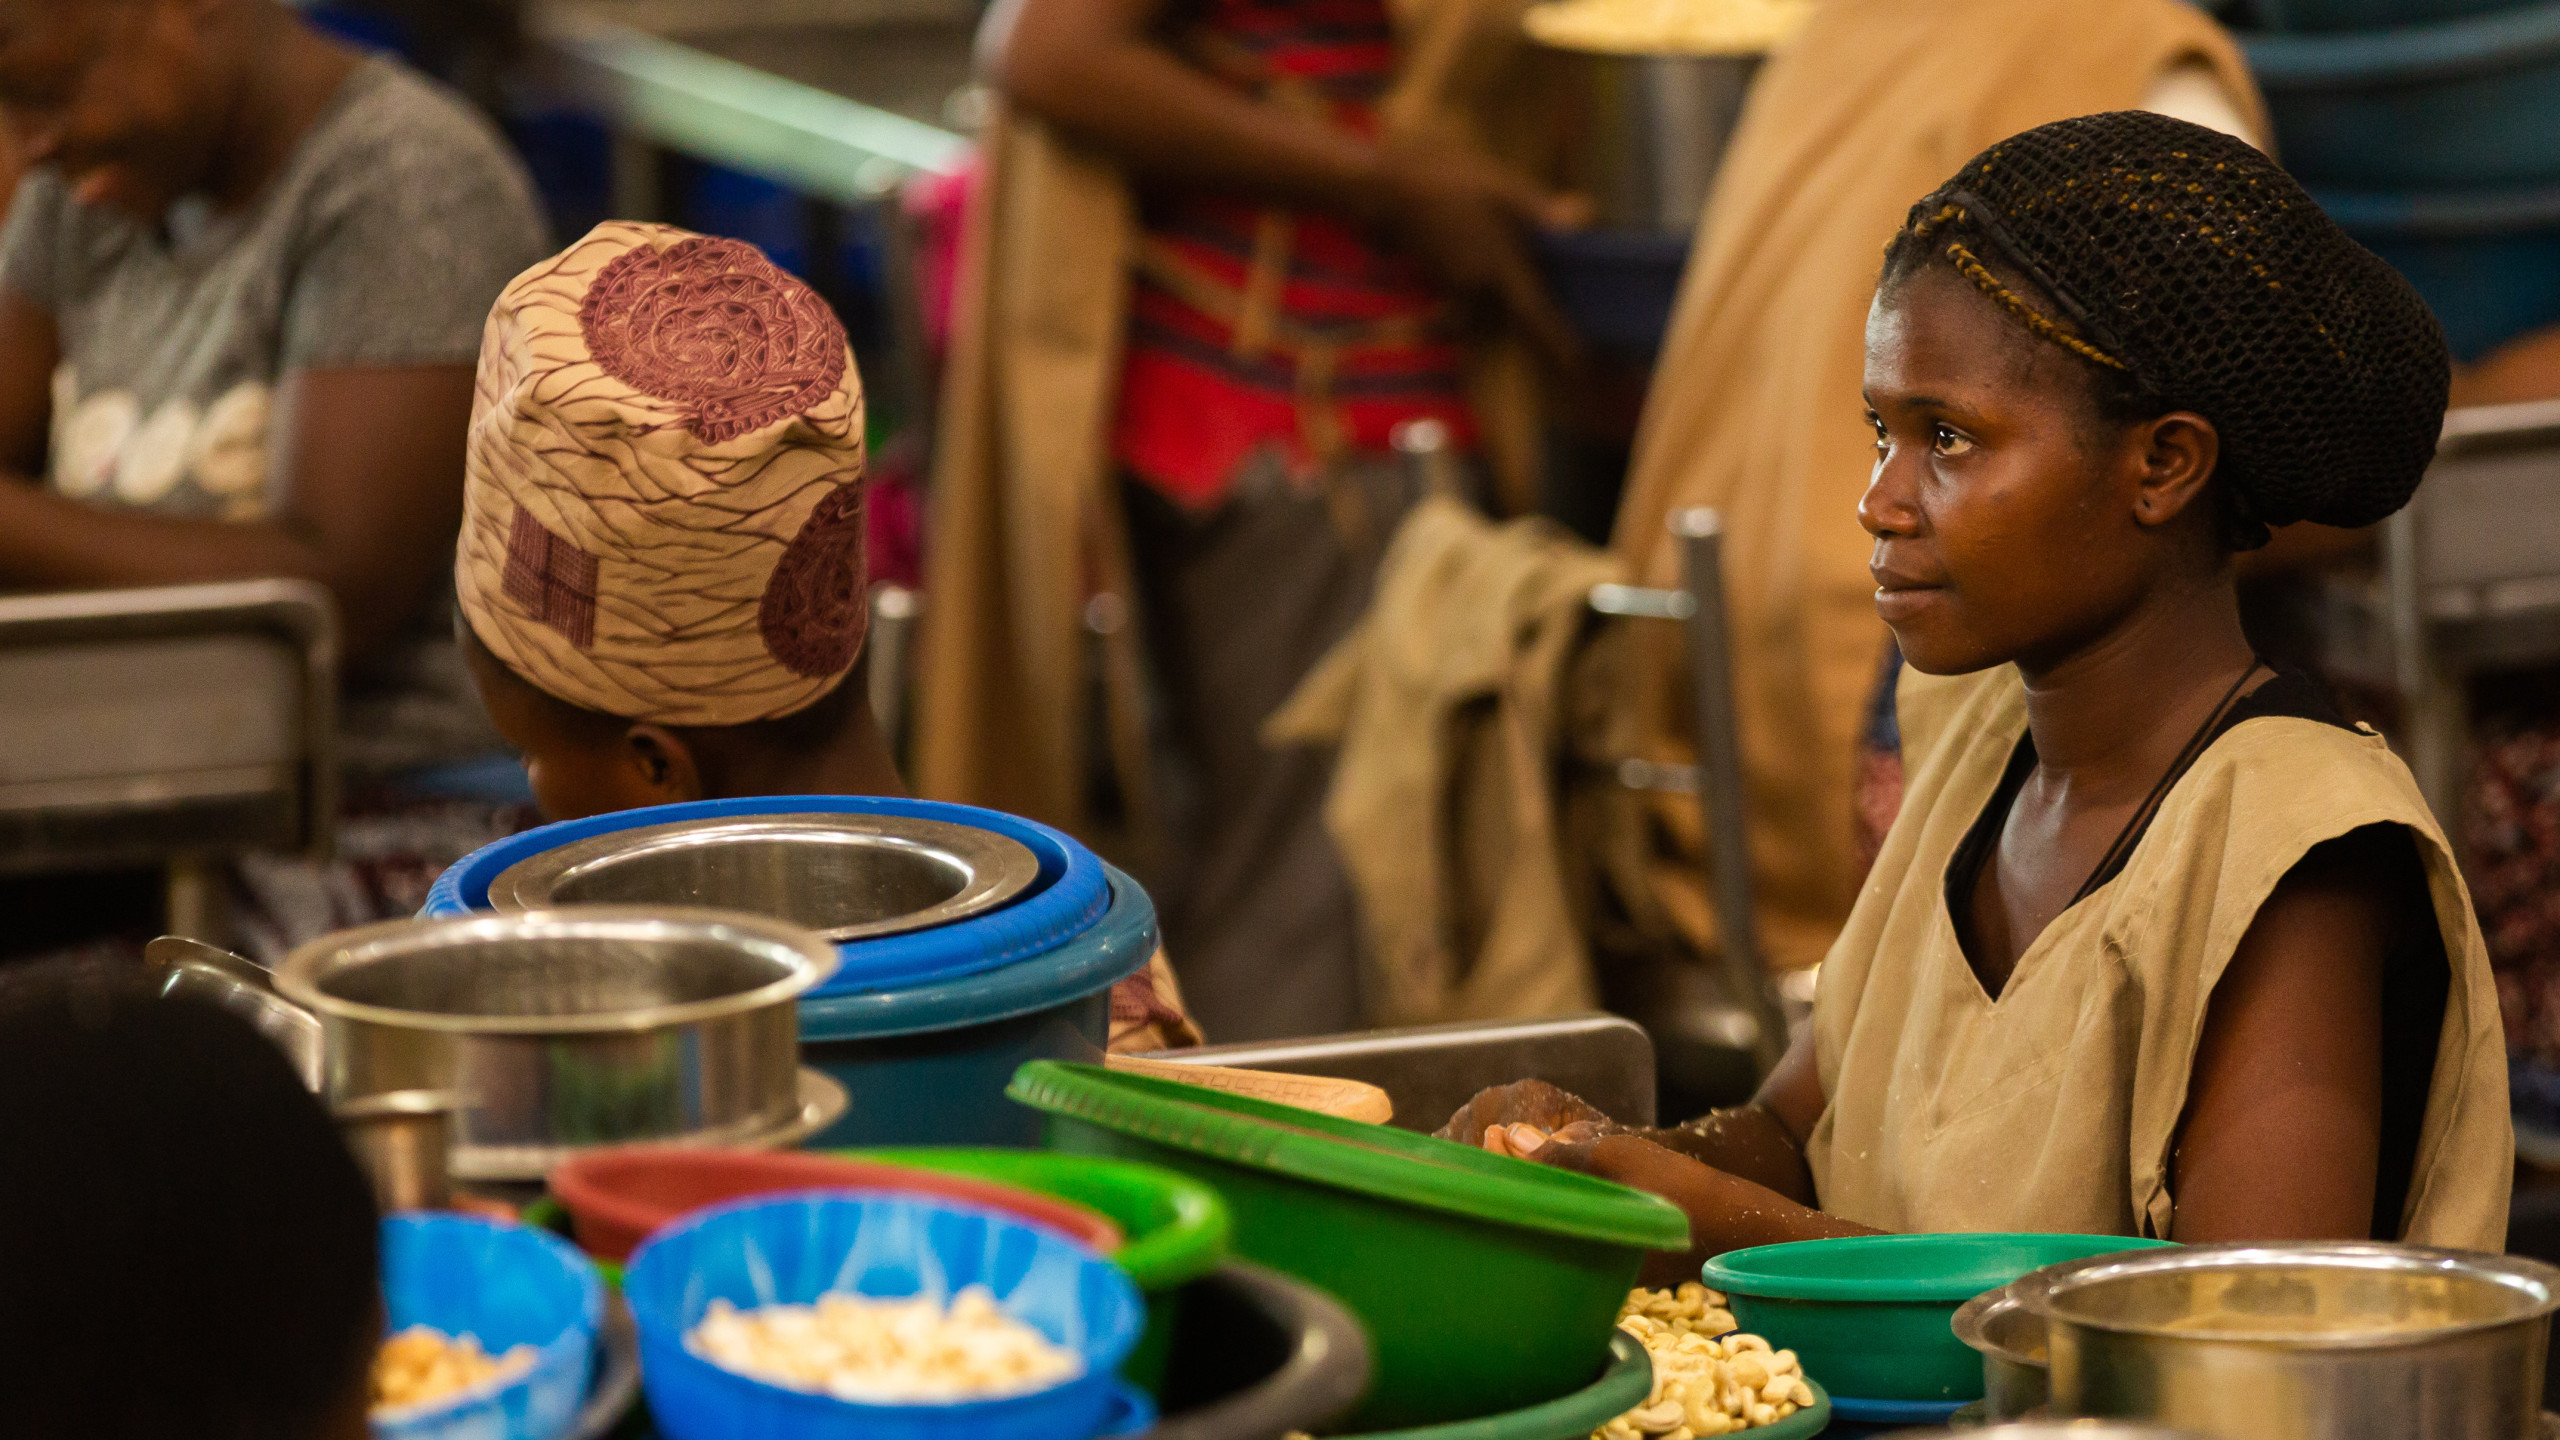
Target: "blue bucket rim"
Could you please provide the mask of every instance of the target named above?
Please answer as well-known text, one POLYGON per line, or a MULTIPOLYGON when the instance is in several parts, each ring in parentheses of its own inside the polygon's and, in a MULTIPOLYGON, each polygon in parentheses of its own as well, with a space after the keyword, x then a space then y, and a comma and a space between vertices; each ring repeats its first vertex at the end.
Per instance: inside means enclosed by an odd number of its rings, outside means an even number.
POLYGON ((742 797, 646 807, 545 824, 487 844, 449 867, 431 886, 421 917, 487 912, 489 884, 509 867, 552 848, 619 831, 686 821, 801 813, 870 814, 935 820, 987 829, 1031 848, 1042 872, 1029 891, 1007 907, 936 927, 838 944, 839 971, 809 993, 809 998, 831 997, 956 978, 990 971, 1055 948, 1100 922, 1110 906, 1110 885, 1098 856, 1071 837, 1039 822, 982 807, 901 797, 803 795, 742 797))
POLYGON ((818 1188, 758 1194, 692 1211, 656 1231, 634 1252, 625 1268, 624 1295, 645 1348, 668 1342, 705 1370, 776 1393, 891 1418, 952 1416, 1035 1406, 1062 1389, 1098 1377, 1110 1384, 1144 1332, 1148 1311, 1143 1297, 1117 1265, 1058 1233, 1002 1211, 965 1203, 890 1192, 866 1193, 818 1188), (635 1296, 635 1279, 646 1283, 650 1256, 661 1247, 742 1212, 814 1205, 889 1208, 965 1215, 1001 1229, 1029 1233, 1042 1245, 1073 1253, 1084 1273, 1101 1276, 1120 1302, 1113 1307, 1111 1332, 1074 1349, 1087 1367, 1076 1376, 1044 1389, 974 1401, 919 1405, 880 1405, 798 1391, 725 1369, 684 1347, 680 1319, 671 1326, 643 1287, 635 1296))
POLYGON ((1112 900, 1101 918, 1085 931, 1053 949, 999 968, 903 989, 806 996, 798 1004, 802 1043, 886 1038, 997 1022, 1045 1010, 1105 989, 1148 965, 1158 944, 1156 908, 1142 886, 1107 862, 1099 862, 1112 900))
POLYGON ((2332 32, 2243 32, 2236 35, 2258 86, 2271 94, 2293 91, 2351 91, 2407 87, 2497 74, 2560 58, 2560 0, 2542 0, 2534 4, 2412 25, 2332 32))

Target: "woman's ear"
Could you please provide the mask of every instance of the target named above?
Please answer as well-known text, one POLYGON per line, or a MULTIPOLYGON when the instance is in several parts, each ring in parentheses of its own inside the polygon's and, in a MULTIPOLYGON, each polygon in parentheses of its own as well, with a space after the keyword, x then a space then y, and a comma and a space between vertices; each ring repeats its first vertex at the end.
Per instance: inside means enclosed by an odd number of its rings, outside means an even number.
POLYGON ((2211 422, 2194 412, 2177 411, 2148 422, 2143 438, 2143 474, 2134 501, 2136 522, 2150 527, 2166 524, 2196 507, 2218 466, 2219 436, 2211 422))
POLYGON ((628 780, 638 792, 651 798, 636 802, 642 804, 682 803, 704 798, 704 786, 698 759, 684 740, 666 727, 644 722, 631 725, 624 734, 624 758, 628 780))

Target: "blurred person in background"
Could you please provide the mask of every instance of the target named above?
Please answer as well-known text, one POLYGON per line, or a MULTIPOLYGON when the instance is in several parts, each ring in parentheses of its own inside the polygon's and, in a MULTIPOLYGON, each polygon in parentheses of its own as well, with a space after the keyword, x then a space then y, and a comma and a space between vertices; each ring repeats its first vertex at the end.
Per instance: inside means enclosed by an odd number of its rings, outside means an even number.
MULTIPOLYGON (((245 868, 244 940, 268 954, 324 930, 413 910, 442 866, 513 824, 488 804, 438 799, 409 781, 440 763, 497 748, 472 700, 444 615, 444 557, 459 514, 462 446, 481 322, 503 283, 542 254, 544 236, 527 179, 492 128, 461 99, 387 59, 365 56, 311 29, 275 0, 0 0, 0 110, 29 167, 0 240, 0 589, 61 590, 287 576, 317 580, 336 598, 348 663, 341 746, 349 807, 334 868, 275 862, 245 868)), ((83 910, 58 878, 0 900, 0 910, 61 916, 56 940, 74 938, 83 910)))
POLYGON ((1456 451, 1478 457, 1508 510, 1536 494, 1537 352, 1572 349, 1524 244, 1534 228, 1572 223, 1581 207, 1538 186, 1546 87, 1511 4, 1456 0, 1007 0, 981 39, 1006 102, 984 139, 986 178, 968 229, 938 457, 917 756, 923 793, 1013 810, 1093 835, 1107 768, 1163 908, 1168 949, 1208 1030, 1230 1040, 1343 1029, 1363 1018, 1353 899, 1320 817, 1329 761, 1318 752, 1266 750, 1260 725, 1363 608, 1383 547, 1418 490, 1388 439, 1404 421, 1438 421, 1456 451), (1106 733, 1088 735, 1098 679, 1106 733))
MULTIPOLYGON (((1815 965, 1845 920, 1870 856, 1898 804, 1900 782, 1892 719, 1890 641, 1871 604, 1870 543, 1852 519, 1874 459, 1860 395, 1866 316, 1875 289, 1879 237, 1893 234, 1913 200, 1993 140, 2057 119, 2136 107, 2170 114, 2265 145, 2268 122, 2235 45, 2201 9, 2171 0, 1828 0, 1760 72, 1711 193, 1651 387, 1612 544, 1645 585, 1679 585, 1680 555, 1665 518, 1679 508, 1708 505, 1722 512, 1735 679, 1763 947, 1775 968, 1815 965)), ((1714 950, 1698 808, 1692 797, 1609 798, 1627 835, 1611 884, 1644 955, 1714 950)), ((1694 759, 1681 631, 1669 626, 1640 629, 1630 697, 1640 757, 1669 764, 1694 759)))
POLYGON ((58 963, 20 967, 0 977, 0 1228, 0 1380, 8 1435, 45 1440, 359 1440, 368 1435, 369 1370, 383 1328, 374 1197, 330 1117, 275 1046, 233 1015, 198 1001, 157 999, 126 966, 58 963))

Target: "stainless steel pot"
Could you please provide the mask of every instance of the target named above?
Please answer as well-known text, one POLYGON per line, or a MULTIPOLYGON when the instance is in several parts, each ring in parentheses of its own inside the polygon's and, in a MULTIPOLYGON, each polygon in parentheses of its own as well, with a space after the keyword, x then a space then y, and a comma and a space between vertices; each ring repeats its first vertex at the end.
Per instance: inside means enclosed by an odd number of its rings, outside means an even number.
POLYGON ((1575 105, 1559 130, 1567 148, 1561 179, 1565 188, 1591 197, 1600 226, 1683 234, 1698 223, 1760 57, 1756 56, 1619 55, 1560 50, 1551 52, 1576 71, 1575 105))
POLYGON ((2046 1268, 2016 1282, 2012 1292, 2047 1324, 2054 1412, 2161 1422, 2227 1440, 2531 1440, 2536 1435, 2552 1313, 2560 1307, 2560 1268, 2517 1258, 2384 1243, 2213 1244, 2112 1255, 2046 1268))
POLYGON ((322 1040, 319 1022, 310 1014, 276 995, 271 974, 256 961, 183 936, 163 935, 146 944, 143 957, 158 972, 157 993, 164 998, 200 1000, 238 1015, 282 1050, 308 1087, 317 1090, 322 1082, 322 1040))
POLYGON ((846 1105, 841 1087, 797 1065, 796 998, 834 972, 834 947, 799 927, 746 915, 672 908, 590 907, 373 925, 333 935, 293 952, 275 975, 279 994, 320 1018, 326 1057, 323 1091, 333 1102, 412 1089, 456 1092, 451 1172, 466 1180, 537 1180, 575 1147, 636 1141, 747 1145, 785 1144, 834 1120, 846 1105))
POLYGON ((571 904, 633 904, 703 906, 767 916, 807 927, 836 942, 930 928, 993 910, 1018 898, 1038 878, 1038 859, 1026 845, 993 831, 927 819, 885 815, 821 812, 698 819, 610 832, 543 852, 502 871, 489 885, 490 905, 503 914, 571 904))
POLYGON ((1957 1337, 1981 1355, 1985 1381, 1985 1412, 1994 1421, 2021 1419, 2048 1402, 2049 1382, 2045 1322, 2004 1286, 1975 1298, 1958 1309, 1951 1323, 1957 1337))

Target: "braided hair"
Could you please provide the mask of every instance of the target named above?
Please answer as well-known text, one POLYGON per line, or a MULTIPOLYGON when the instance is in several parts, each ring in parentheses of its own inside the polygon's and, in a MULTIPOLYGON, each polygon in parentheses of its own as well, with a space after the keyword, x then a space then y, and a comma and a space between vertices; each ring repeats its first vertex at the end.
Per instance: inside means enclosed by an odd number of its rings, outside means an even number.
POLYGON ((1993 145, 1915 207, 1887 250, 1883 284, 1889 288, 1927 263, 1947 263, 2036 337, 2065 349, 2087 365, 2099 414, 2126 423, 2186 409, 2212 421, 2222 445, 2213 489, 2227 546, 2244 551, 2267 543, 2270 528, 2306 520, 2347 528, 2373 524, 2406 504, 2434 454, 2450 387, 2450 360, 2440 326, 2408 282, 2332 222, 2276 163, 2237 138, 2149 112, 2099 114, 2041 126, 1993 145))

